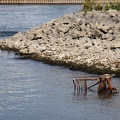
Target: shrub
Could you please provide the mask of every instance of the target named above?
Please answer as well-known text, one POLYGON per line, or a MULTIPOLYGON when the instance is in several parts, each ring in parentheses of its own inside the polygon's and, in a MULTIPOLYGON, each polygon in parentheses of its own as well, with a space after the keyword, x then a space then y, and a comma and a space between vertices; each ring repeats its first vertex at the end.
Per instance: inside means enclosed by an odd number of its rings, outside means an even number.
POLYGON ((120 11, 120 3, 108 3, 104 5, 105 4, 100 4, 98 1, 98 4, 96 0, 85 0, 85 2, 83 6, 83 10, 86 14, 87 11, 92 11, 93 9, 98 10, 105 10, 105 11, 110 9, 114 9, 120 11), (95 3, 95 1, 96 1, 96 2, 95 3))
POLYGON ((104 10, 114 9, 120 11, 120 3, 112 4, 114 3, 110 3, 106 5, 105 4, 104 10))
POLYGON ((83 8, 84 12, 91 11, 92 11, 94 6, 94 1, 96 0, 85 0, 85 2, 83 8))

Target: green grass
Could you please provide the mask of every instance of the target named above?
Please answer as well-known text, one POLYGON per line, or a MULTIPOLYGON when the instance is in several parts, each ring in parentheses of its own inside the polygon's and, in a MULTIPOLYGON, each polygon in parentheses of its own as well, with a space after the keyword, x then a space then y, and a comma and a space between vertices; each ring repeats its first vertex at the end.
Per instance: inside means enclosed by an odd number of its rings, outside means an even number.
POLYGON ((106 5, 104 8, 104 10, 107 10, 112 9, 120 11, 120 3, 112 4, 113 3, 106 5))
POLYGON ((96 0, 85 0, 84 7, 83 5, 83 10, 84 12, 91 11, 92 11, 94 6, 94 1, 96 0))
POLYGON ((120 11, 120 3, 109 3, 104 5, 102 4, 98 4, 100 3, 95 4, 95 0, 85 0, 85 2, 83 6, 83 10, 86 14, 87 11, 92 11, 93 9, 98 10, 103 10, 108 11, 106 10, 112 9, 120 11))

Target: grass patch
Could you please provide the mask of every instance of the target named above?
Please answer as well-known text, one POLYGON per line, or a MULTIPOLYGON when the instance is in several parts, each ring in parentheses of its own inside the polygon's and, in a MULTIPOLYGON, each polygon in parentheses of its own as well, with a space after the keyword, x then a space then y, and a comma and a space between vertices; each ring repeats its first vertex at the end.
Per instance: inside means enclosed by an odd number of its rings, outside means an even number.
POLYGON ((98 2, 96 1, 98 0, 85 0, 85 2, 83 6, 83 10, 86 14, 87 11, 98 10, 103 10, 108 11, 106 10, 112 9, 120 11, 120 2, 118 3, 112 3, 102 4, 98 2))
POLYGON ((87 11, 92 11, 94 7, 94 1, 96 0, 85 0, 84 7, 83 5, 83 10, 86 14, 87 11))
POLYGON ((110 9, 112 9, 120 11, 120 3, 112 4, 114 3, 110 3, 106 5, 105 4, 104 10, 106 10, 106 11, 110 9))

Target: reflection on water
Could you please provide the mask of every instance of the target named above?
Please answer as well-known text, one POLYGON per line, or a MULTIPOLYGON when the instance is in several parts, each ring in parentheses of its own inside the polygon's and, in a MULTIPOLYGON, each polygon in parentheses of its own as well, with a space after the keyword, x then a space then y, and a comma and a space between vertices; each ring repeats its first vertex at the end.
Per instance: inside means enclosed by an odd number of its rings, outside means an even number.
MULTIPOLYGON (((85 73, 78 71, 72 71, 63 67, 53 66, 39 62, 26 59, 22 59, 18 56, 11 52, 4 51, 0 51, 0 76, 1 74, 0 81, 0 118, 3 120, 24 120, 22 119, 29 120, 41 119, 44 120, 65 120, 67 119, 72 120, 76 120, 79 118, 87 120, 96 120, 96 118, 99 120, 103 119, 108 120, 119 119, 120 115, 119 116, 120 110, 120 95, 118 94, 112 96, 111 98, 109 97, 98 96, 97 91, 97 86, 93 87, 93 89, 87 91, 86 95, 82 90, 80 94, 74 94, 73 84, 72 82, 72 78, 85 75, 90 76, 90 74, 85 73)), ((112 83, 115 87, 119 87, 120 82, 118 78, 113 78, 112 83)), ((87 84, 92 86, 93 81, 87 84)))
POLYGON ((0 31, 0 36, 1 38, 6 37, 6 35, 7 33, 7 36, 11 36, 17 33, 17 31, 0 31))

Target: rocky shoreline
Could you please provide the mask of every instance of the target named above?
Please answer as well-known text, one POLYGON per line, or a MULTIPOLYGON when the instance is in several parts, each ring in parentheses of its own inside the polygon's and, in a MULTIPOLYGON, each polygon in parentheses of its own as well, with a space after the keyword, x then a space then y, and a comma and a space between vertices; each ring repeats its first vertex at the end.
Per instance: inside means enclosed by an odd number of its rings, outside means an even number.
POLYGON ((116 11, 117 10, 101 11, 94 11, 94 10, 91 12, 87 12, 85 15, 84 12, 73 13, 71 14, 65 15, 57 19, 52 20, 49 22, 44 24, 39 27, 35 28, 32 29, 22 33, 18 33, 13 36, 3 40, 0 40, 0 49, 5 50, 10 50, 14 51, 23 56, 34 60, 38 60, 52 64, 63 65, 72 69, 80 70, 85 71, 91 73, 101 74, 106 73, 113 73, 120 77, 120 12, 116 11))

